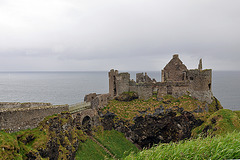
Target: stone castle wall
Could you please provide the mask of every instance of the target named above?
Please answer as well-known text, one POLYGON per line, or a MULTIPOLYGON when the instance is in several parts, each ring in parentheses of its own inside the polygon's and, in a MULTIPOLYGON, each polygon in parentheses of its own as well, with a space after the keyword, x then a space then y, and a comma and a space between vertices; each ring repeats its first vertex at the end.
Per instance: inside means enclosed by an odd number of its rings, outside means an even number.
POLYGON ((191 83, 190 84, 190 88, 195 91, 206 91, 211 90, 212 75, 212 71, 211 69, 205 70, 199 71, 201 70, 194 69, 196 70, 189 70, 187 73, 188 78, 191 83))
MULTIPOLYGON (((1 110, 0 113, 0 129, 3 130, 3 129, 9 131, 9 132, 13 132, 25 129, 31 129, 37 127, 38 123, 42 121, 45 117, 58 113, 69 110, 69 106, 68 105, 50 106, 44 106, 47 104, 39 103, 34 103, 34 105, 30 108, 22 107, 24 108, 17 108, 15 103, 9 103, 4 105, 6 106, 10 106, 10 104, 15 104, 12 108, 6 108, 1 110), (38 108, 37 104, 39 104, 38 108)), ((27 106, 24 104, 20 105, 23 106, 27 106)))
POLYGON ((118 93, 128 92, 129 90, 130 74, 128 73, 121 73, 116 77, 117 85, 116 83, 116 88, 118 91, 118 93))
POLYGON ((150 99, 148 98, 152 97, 153 93, 153 85, 150 83, 139 83, 141 84, 131 85, 129 87, 129 91, 132 91, 138 93, 139 98, 142 99, 150 99))
POLYGON ((160 98, 167 95, 173 95, 175 97, 181 97, 179 96, 187 95, 188 93, 189 84, 190 83, 182 81, 184 82, 160 82, 156 84, 158 85, 156 85, 158 89, 157 96, 159 98, 160 98))
POLYGON ((97 109, 105 107, 108 103, 108 102, 111 98, 111 94, 110 93, 106 94, 101 94, 91 93, 87 95, 85 95, 84 101, 87 102, 91 102, 91 108, 93 109, 97 109))

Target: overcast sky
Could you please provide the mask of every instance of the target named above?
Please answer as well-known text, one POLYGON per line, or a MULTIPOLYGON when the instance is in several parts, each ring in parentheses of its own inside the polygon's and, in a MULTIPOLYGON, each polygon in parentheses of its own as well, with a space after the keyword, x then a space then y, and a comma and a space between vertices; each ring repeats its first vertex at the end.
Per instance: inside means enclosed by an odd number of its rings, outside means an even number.
POLYGON ((189 69, 197 67, 199 59, 203 57, 203 67, 215 70, 240 70, 240 0, 0 0, 0 54, 1 60, 0 67, 0 71, 106 71, 112 68, 127 71, 152 71, 161 70, 171 59, 173 54, 178 53, 182 61, 186 64, 189 69))

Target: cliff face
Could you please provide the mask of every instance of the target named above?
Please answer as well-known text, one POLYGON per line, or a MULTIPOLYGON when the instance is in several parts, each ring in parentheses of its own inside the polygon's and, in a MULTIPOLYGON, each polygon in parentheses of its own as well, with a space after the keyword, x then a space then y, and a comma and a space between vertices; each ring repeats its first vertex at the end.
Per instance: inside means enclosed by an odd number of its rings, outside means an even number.
POLYGON ((107 114, 103 115, 102 124, 105 129, 109 130, 114 129, 119 131, 125 133, 126 138, 127 138, 134 143, 138 145, 142 148, 146 148, 150 147, 154 144, 158 144, 159 142, 166 143, 173 141, 177 141, 192 137, 191 136, 191 132, 193 128, 202 125, 202 120, 196 120, 193 114, 176 107, 175 109, 170 109, 165 112, 159 109, 153 114, 145 115, 143 114, 134 118, 133 124, 131 124, 127 121, 119 120, 116 115, 113 113, 108 112, 107 114))
POLYGON ((154 144, 160 143, 167 143, 171 141, 177 141, 192 137, 191 136, 193 128, 200 126, 206 119, 206 117, 222 108, 221 103, 214 97, 213 103, 209 104, 205 102, 198 101, 198 100, 189 96, 183 96, 179 98, 175 98, 171 96, 166 96, 162 99, 152 98, 146 101, 136 99, 128 102, 116 100, 113 100, 109 102, 108 106, 101 110, 100 115, 102 116, 101 121, 104 128, 108 130, 114 129, 119 131, 125 134, 126 138, 143 148, 146 147, 150 147, 154 144))
MULTIPOLYGON (((14 140, 13 142, 17 142, 18 145, 9 149, 6 148, 3 154, 17 155, 21 159, 38 159, 47 158, 51 160, 60 159, 74 159, 78 146, 81 141, 85 140, 85 136, 84 136, 82 131, 78 130, 74 127, 75 125, 71 116, 69 113, 64 113, 56 115, 46 118, 40 123, 38 127, 32 130, 26 130, 10 134, 14 140), (7 154, 6 150, 9 152, 7 154)), ((5 147, 0 144, 0 147, 5 147)), ((2 155, 1 150, 0 151, 0 155, 2 155)))

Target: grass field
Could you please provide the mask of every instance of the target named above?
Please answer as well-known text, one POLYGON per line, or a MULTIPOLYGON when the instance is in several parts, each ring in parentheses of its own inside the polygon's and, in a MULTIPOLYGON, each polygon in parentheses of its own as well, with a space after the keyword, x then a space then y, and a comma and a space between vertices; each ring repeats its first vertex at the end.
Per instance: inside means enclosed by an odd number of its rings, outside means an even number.
POLYGON ((101 132, 97 132, 96 136, 95 137, 98 141, 106 147, 112 154, 116 156, 116 158, 122 158, 130 154, 131 152, 136 153, 139 151, 136 146, 126 139, 123 134, 117 131, 113 130, 109 131, 108 130, 101 132))
POLYGON ((145 159, 151 160, 162 159, 160 160, 177 159, 175 160, 182 159, 210 159, 214 160, 223 159, 240 159, 240 133, 238 132, 232 132, 234 133, 229 133, 221 136, 219 135, 215 137, 200 138, 191 140, 183 141, 177 143, 161 144, 148 150, 145 150, 136 154, 131 154, 124 159, 126 160, 147 160, 145 159))
MULTIPOLYGON (((169 108, 173 108, 175 106, 179 106, 177 107, 182 108, 186 111, 193 111, 197 109, 200 109, 204 112, 200 113, 193 113, 196 118, 200 118, 204 120, 204 119, 208 113, 205 109, 207 103, 198 101, 198 100, 186 95, 178 98, 175 98, 169 95, 164 97, 161 101, 159 101, 154 97, 153 97, 148 100, 135 99, 135 100, 129 102, 125 102, 114 100, 110 101, 108 105, 103 109, 103 113, 105 113, 108 111, 115 113, 120 119, 127 120, 131 123, 133 123, 133 118, 140 115, 139 111, 145 111, 152 114, 156 111, 154 110, 160 107, 160 106, 164 107, 165 110, 169 108)), ((222 107, 218 100, 213 100, 212 104, 208 105, 208 109, 211 113, 216 111, 216 105, 218 105, 220 109, 222 107)))
POLYGON ((239 116, 238 111, 233 111, 226 109, 222 109, 218 111, 209 116, 207 120, 200 126, 194 129, 193 128, 192 135, 195 137, 199 135, 200 134, 204 133, 204 129, 206 132, 206 128, 208 128, 208 135, 216 135, 230 133, 234 131, 240 131, 240 120, 239 116))
POLYGON ((98 145, 93 141, 91 139, 87 139, 84 143, 81 143, 78 150, 76 154, 76 160, 102 160, 108 158, 110 158, 110 156, 98 145))
MULTIPOLYGON (((135 153, 139 152, 139 151, 136 146, 126 139, 123 134, 119 132, 114 130, 108 131, 98 130, 94 135, 94 137, 118 159, 121 159, 125 157, 131 153, 135 153)), ((110 158, 108 154, 99 146, 93 141, 89 139, 83 143, 81 143, 77 152, 76 157, 77 160, 99 160, 106 159, 110 158)))

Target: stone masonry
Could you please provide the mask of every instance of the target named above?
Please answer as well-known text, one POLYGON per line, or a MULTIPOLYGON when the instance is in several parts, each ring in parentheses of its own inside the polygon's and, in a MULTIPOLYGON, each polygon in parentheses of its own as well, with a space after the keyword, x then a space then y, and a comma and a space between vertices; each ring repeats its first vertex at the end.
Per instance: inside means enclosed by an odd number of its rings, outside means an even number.
POLYGON ((166 95, 171 95, 175 97, 179 97, 185 95, 189 95, 196 98, 201 101, 204 101, 210 104, 212 100, 213 95, 211 90, 212 76, 212 70, 210 69, 202 70, 202 60, 201 58, 197 69, 188 69, 179 58, 180 57, 176 54, 164 68, 161 73, 161 82, 157 82, 153 80, 145 73, 145 75, 142 73, 137 73, 136 77, 136 81, 130 79, 130 73, 118 73, 118 71, 112 69, 109 73, 109 93, 111 97, 117 96, 124 92, 134 91, 138 93, 139 98, 146 99, 150 98, 153 94, 153 92, 157 91, 157 97, 161 98, 166 95))
POLYGON ((0 110, 0 130, 5 130, 9 132, 13 132, 30 128, 31 129, 37 127, 38 123, 42 121, 45 117, 55 114, 70 110, 68 105, 52 105, 49 103, 6 103, 2 102, 0 106, 2 107, 0 110))

